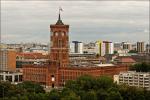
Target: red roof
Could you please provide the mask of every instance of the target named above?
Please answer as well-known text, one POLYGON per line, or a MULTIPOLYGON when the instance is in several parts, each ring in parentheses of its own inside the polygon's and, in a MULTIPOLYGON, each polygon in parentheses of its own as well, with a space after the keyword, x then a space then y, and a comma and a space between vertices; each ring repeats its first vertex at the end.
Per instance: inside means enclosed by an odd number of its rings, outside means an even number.
POLYGON ((117 58, 119 62, 126 63, 135 63, 136 61, 130 57, 119 57, 117 58))
POLYGON ((25 59, 44 59, 48 58, 48 55, 44 55, 41 53, 17 53, 17 56, 21 57, 25 59))

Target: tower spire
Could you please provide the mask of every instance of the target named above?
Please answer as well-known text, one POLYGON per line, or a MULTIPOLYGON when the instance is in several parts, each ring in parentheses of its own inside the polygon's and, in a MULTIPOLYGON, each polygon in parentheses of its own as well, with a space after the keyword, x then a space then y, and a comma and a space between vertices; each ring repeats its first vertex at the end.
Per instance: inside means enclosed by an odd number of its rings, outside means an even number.
POLYGON ((59 7, 59 14, 58 19, 56 23, 56 25, 64 25, 61 19, 60 11, 63 11, 61 7, 59 7))

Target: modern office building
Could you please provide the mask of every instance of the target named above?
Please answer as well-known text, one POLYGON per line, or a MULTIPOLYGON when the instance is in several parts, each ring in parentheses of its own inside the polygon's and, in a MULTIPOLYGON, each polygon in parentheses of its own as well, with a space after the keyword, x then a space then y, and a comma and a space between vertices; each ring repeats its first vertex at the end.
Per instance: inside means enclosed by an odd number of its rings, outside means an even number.
POLYGON ((91 43, 84 43, 83 46, 83 53, 93 54, 97 53, 95 51, 96 44, 93 42, 89 42, 91 43))
POLYGON ((0 70, 1 72, 6 71, 14 72, 16 69, 16 51, 9 49, 0 49, 0 70))
POLYGON ((150 44, 147 44, 146 47, 146 53, 150 53, 150 44))
POLYGON ((71 49, 72 53, 76 53, 83 54, 83 43, 78 41, 72 41, 71 46, 72 51, 71 49))
POLYGON ((144 51, 144 42, 137 42, 137 52, 139 53, 143 53, 144 51))
POLYGON ((123 49, 122 44, 121 42, 115 42, 114 45, 114 51, 122 50, 123 49))
POLYGON ((113 54, 114 50, 113 45, 113 43, 108 41, 100 41, 100 40, 96 42, 95 51, 95 52, 101 56, 104 56, 106 54, 113 54))
POLYGON ((132 44, 127 42, 123 42, 122 45, 123 49, 132 50, 132 44))
POLYGON ((114 82, 119 83, 117 84, 121 84, 124 83, 130 85, 128 86, 133 86, 145 88, 149 90, 150 90, 150 74, 148 71, 147 73, 141 72, 137 72, 130 71, 126 72, 121 72, 117 75, 114 75, 114 82))

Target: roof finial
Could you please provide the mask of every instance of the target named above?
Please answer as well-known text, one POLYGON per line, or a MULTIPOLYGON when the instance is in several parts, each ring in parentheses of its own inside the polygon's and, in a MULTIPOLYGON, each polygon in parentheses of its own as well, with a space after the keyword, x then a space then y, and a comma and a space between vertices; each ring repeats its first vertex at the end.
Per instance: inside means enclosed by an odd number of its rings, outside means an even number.
POLYGON ((60 12, 60 11, 64 11, 63 10, 60 6, 59 9, 59 13, 58 20, 56 24, 58 25, 62 24, 60 25, 63 25, 63 23, 61 19, 60 12))
POLYGON ((58 20, 61 20, 60 11, 64 11, 63 10, 60 6, 59 8, 59 16, 58 20))

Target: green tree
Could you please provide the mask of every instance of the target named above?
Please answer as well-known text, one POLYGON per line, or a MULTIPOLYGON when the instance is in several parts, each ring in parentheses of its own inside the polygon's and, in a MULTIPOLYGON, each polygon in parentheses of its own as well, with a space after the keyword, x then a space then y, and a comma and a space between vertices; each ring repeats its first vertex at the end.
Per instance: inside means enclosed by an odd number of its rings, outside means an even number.
POLYGON ((12 84, 9 82, 0 82, 0 98, 4 97, 2 96, 6 97, 10 97, 19 95, 23 95, 24 92, 23 89, 18 88, 17 86, 12 84))
POLYGON ((111 91, 108 95, 107 100, 123 100, 123 98, 122 98, 120 93, 119 92, 111 91))
POLYGON ((34 82, 29 81, 25 81, 25 82, 18 84, 18 87, 23 89, 27 91, 27 92, 34 93, 32 92, 37 93, 44 93, 45 92, 43 87, 39 84, 34 82))
POLYGON ((150 98, 150 91, 144 90, 145 98, 145 100, 149 100, 150 98))
POLYGON ((87 91, 91 89, 93 89, 96 84, 95 85, 96 81, 95 78, 91 76, 87 75, 83 75, 85 76, 82 76, 77 79, 77 83, 80 89, 80 90, 84 90, 87 91))
POLYGON ((135 50, 131 50, 127 53, 137 53, 137 51, 135 50))
POLYGON ((63 90, 61 94, 61 100, 80 100, 80 96, 79 96, 73 91, 67 88, 63 89, 63 90))
POLYGON ((118 52, 119 51, 114 51, 114 54, 117 54, 118 52))
POLYGON ((54 89, 48 94, 48 100, 60 100, 60 95, 58 91, 54 89))
POLYGON ((77 85, 77 81, 73 80, 68 80, 65 85, 65 87, 70 89, 74 91, 78 91, 80 87, 78 83, 77 85))
POLYGON ((83 100, 97 100, 97 97, 95 91, 92 90, 86 93, 85 94, 83 97, 83 100))
POLYGON ((106 91, 103 89, 99 89, 97 92, 97 99, 100 100, 106 100, 106 99, 108 95, 107 91, 106 91))
POLYGON ((130 65, 130 70, 136 70, 138 72, 150 72, 150 64, 148 63, 143 62, 141 63, 135 64, 131 66, 130 65))
POLYGON ((106 89, 107 89, 113 86, 114 84, 112 78, 111 78, 107 76, 101 76, 97 78, 97 84, 98 90, 99 88, 106 89))

